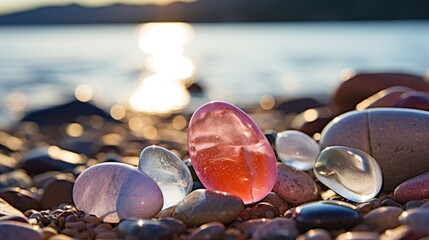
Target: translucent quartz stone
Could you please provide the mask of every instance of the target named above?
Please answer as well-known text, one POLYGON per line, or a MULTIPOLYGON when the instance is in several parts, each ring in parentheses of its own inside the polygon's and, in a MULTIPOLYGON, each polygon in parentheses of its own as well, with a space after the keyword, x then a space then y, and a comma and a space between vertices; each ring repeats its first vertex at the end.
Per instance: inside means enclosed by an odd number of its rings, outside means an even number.
POLYGON ((324 149, 320 154, 315 162, 314 171, 316 177, 325 185, 349 200, 356 202, 364 202, 371 199, 377 195, 381 188, 383 180, 381 169, 376 160, 366 153, 360 150, 353 148, 341 146, 332 146, 324 149))
POLYGON ((315 140, 306 134, 299 131, 292 130, 289 130, 278 133, 275 142, 275 147, 278 155, 282 162, 297 169, 302 170, 308 170, 312 168, 317 157, 319 153, 319 146, 315 140))
POLYGON ((73 199, 77 209, 84 211, 89 214, 94 214, 105 222, 116 223, 125 218, 150 218, 156 215, 161 209, 163 202, 162 192, 156 183, 146 174, 140 171, 135 167, 122 163, 101 163, 92 166, 82 172, 76 180, 73 189, 73 199))
POLYGON ((207 189, 222 191, 235 195, 241 198, 245 204, 253 203, 262 199, 271 191, 276 181, 277 173, 276 158, 272 147, 262 132, 247 114, 240 109, 230 104, 223 102, 211 102, 204 105, 197 110, 192 117, 189 124, 188 135, 188 148, 190 157, 195 171, 201 182, 207 189))
POLYGON ((164 198, 163 210, 180 202, 192 189, 193 180, 189 169, 180 158, 170 151, 164 148, 157 146, 148 146, 141 152, 138 169, 146 173, 157 183, 161 190, 164 198))

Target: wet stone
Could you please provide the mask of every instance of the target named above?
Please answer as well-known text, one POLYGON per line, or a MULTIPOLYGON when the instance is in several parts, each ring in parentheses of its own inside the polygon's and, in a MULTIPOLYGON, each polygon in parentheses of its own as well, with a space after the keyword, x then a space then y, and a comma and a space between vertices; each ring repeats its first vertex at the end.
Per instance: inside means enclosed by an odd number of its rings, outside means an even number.
POLYGON ((214 190, 226 192, 240 197, 246 204, 254 203, 264 198, 272 189, 275 183, 277 175, 276 160, 275 154, 271 145, 254 121, 244 112, 240 109, 230 104, 223 102, 211 102, 204 105, 194 112, 189 124, 188 133, 188 143, 189 155, 196 173, 204 186, 209 190, 214 190))
POLYGON ((170 240, 172 237, 172 233, 166 224, 158 221, 145 219, 127 219, 120 222, 118 226, 118 229, 121 235, 127 237, 127 239, 143 239, 164 240, 170 240))
POLYGON ((146 174, 129 165, 121 163, 99 163, 87 169, 77 178, 73 188, 73 199, 78 209, 97 216, 101 220, 114 223, 125 218, 149 218, 155 216, 159 211, 163 204, 163 199, 161 191, 156 183, 146 174))
POLYGON ((363 219, 361 213, 352 205, 344 202, 331 200, 322 201, 314 202, 303 204, 295 208, 293 213, 293 217, 297 223, 301 231, 305 231, 314 228, 321 228, 329 230, 348 228, 352 227, 360 223, 363 219))
POLYGON ((297 240, 330 240, 332 239, 331 235, 328 230, 322 229, 312 229, 297 237, 297 240))
POLYGON ((372 232, 359 231, 353 232, 354 231, 350 231, 341 234, 336 237, 335 240, 379 240, 380 236, 378 233, 372 232))
POLYGON ((313 179, 306 173, 302 171, 293 168, 287 165, 282 163, 277 163, 278 171, 278 175, 276 183, 273 189, 273 191, 283 199, 292 204, 297 205, 307 202, 317 200, 318 196, 318 191, 317 186, 313 179))
POLYGON ((251 208, 251 217, 252 219, 257 218, 274 218, 279 216, 279 213, 278 208, 277 208, 273 205, 270 203, 264 202, 260 202, 251 208))
POLYGON ((395 188, 394 193, 394 199, 398 202, 403 204, 411 200, 416 200, 429 199, 429 172, 422 174, 412 178, 402 183, 395 188))
POLYGON ((6 201, 11 205, 23 212, 30 209, 39 209, 40 204, 38 200, 37 201, 38 196, 35 194, 27 190, 18 188, 5 188, 0 191, 0 198, 2 198, 6 201))
POLYGON ((380 240, 417 240, 425 236, 425 234, 408 225, 402 225, 392 229, 387 230, 380 236, 380 240))
POLYGON ((24 172, 20 170, 16 170, 9 172, 0 174, 0 189, 8 187, 12 187, 27 188, 31 187, 32 183, 32 179, 24 172))
POLYGON ((194 232, 190 235, 188 239, 191 240, 204 240, 209 239, 216 240, 220 240, 224 238, 225 227, 222 223, 216 222, 212 222, 210 223, 204 224, 194 230, 194 232))
POLYGON ((268 240, 271 239, 295 239, 298 234, 298 230, 294 221, 290 219, 282 218, 275 218, 275 219, 258 227, 253 234, 252 239, 268 240))
POLYGON ((324 148, 315 162, 314 173, 318 180, 342 196, 354 202, 364 202, 370 200, 378 194, 383 184, 383 179, 381 169, 376 160, 366 153, 360 150, 348 147, 338 146, 324 148))
POLYGON ((373 210, 364 216, 364 223, 368 226, 373 230, 377 232, 381 233, 388 229, 394 228, 400 225, 400 223, 398 219, 399 215, 404 211, 400 208, 391 206, 385 206, 383 207, 377 208, 373 210))
POLYGON ((172 152, 164 148, 157 146, 148 146, 141 152, 139 162, 138 169, 146 173, 157 183, 161 190, 163 195, 164 201, 163 210, 178 203, 191 191, 193 182, 190 170, 188 168, 179 157, 178 157, 172 152))
POLYGON ((308 170, 313 168, 316 159, 319 153, 319 146, 315 140, 306 134, 302 132, 293 130, 289 130, 278 133, 275 142, 275 148, 278 155, 282 162, 297 169, 302 170, 308 170))
POLYGON ((402 212, 398 219, 400 223, 407 225, 411 227, 424 234, 429 235, 429 230, 428 226, 429 220, 429 209, 425 208, 418 208, 416 209, 412 209, 402 212))
POLYGON ((42 240, 42 234, 31 225, 30 224, 13 221, 4 221, 0 222, 0 235, 2 240, 14 240, 18 239, 23 240, 42 240))
POLYGON ((186 232, 187 230, 187 228, 185 224, 181 221, 177 219, 170 217, 166 217, 168 218, 163 218, 159 219, 160 222, 166 224, 173 233, 177 234, 181 234, 186 232))
POLYGON ((240 215, 244 208, 244 204, 242 200, 236 196, 223 192, 201 189, 189 193, 177 206, 173 214, 173 217, 180 220, 189 227, 195 226, 199 226, 206 223, 217 221, 226 224, 230 223, 240 215))
POLYGON ((45 183, 43 188, 44 190, 40 201, 41 203, 41 208, 46 209, 53 208, 63 203, 73 204, 73 200, 72 191, 74 183, 74 179, 61 178, 59 176, 58 178, 45 183))
POLYGON ((239 224, 237 228, 242 232, 248 237, 252 236, 255 231, 261 226, 272 221, 272 219, 260 218, 258 219, 254 219, 243 222, 239 224))
POLYGON ((393 200, 393 199, 388 198, 386 199, 381 202, 382 206, 392 206, 400 208, 403 208, 403 206, 399 203, 393 200))

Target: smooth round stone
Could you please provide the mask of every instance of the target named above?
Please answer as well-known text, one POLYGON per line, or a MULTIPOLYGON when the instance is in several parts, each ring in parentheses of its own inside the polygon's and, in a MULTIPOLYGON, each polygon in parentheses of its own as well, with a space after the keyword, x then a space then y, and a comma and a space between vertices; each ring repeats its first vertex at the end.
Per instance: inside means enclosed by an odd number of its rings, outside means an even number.
POLYGON ((384 89, 395 86, 402 86, 411 88, 420 91, 429 91, 429 84, 422 76, 418 76, 406 74, 390 73, 360 73, 341 83, 333 94, 331 100, 331 104, 336 113, 341 113, 355 109, 355 106, 360 102, 366 98, 384 89))
POLYGON ((157 146, 148 146, 141 152, 138 167, 138 169, 144 172, 152 178, 157 183, 161 190, 164 198, 163 210, 180 202, 187 194, 191 192, 193 182, 190 170, 181 159, 172 152, 164 148, 157 146))
POLYGON ((306 134, 299 131, 292 130, 289 130, 278 133, 275 142, 275 147, 278 155, 282 162, 297 169, 302 170, 308 170, 312 168, 317 157, 319 153, 319 146, 315 140, 306 134))
POLYGON ((368 226, 373 230, 377 232, 381 233, 388 229, 394 228, 400 225, 400 223, 398 219, 399 215, 404 211, 400 208, 392 206, 382 206, 384 207, 377 208, 373 210, 364 216, 364 223, 368 226))
POLYGON ((121 163, 102 163, 94 165, 82 172, 76 180, 73 189, 73 199, 77 208, 87 213, 95 215, 105 222, 115 223, 124 218, 149 218, 155 216, 160 210, 163 204, 163 197, 161 191, 158 186, 148 175, 129 165, 121 163))
POLYGON ((375 197, 380 190, 383 182, 382 172, 376 160, 366 153, 358 149, 340 146, 334 146, 323 149, 315 162, 314 173, 318 180, 336 192, 340 195, 354 202, 365 202, 375 197))
POLYGON ((2 198, 16 208, 23 212, 30 209, 39 209, 40 207, 39 196, 36 194, 25 189, 23 189, 16 187, 15 188, 11 187, 12 188, 5 188, 1 190, 0 191, 0 198, 2 198))
POLYGON ((309 229, 316 228, 321 228, 329 230, 339 229, 352 227, 362 222, 362 216, 360 212, 352 205, 344 202, 332 200, 325 201, 314 202, 303 204, 295 208, 293 212, 293 217, 297 223, 301 231, 305 231, 309 229))
POLYGON ((318 189, 316 184, 314 180, 308 174, 304 172, 291 167, 282 163, 278 163, 278 175, 276 183, 273 189, 273 191, 283 199, 292 204, 297 205, 307 202, 313 201, 317 200, 318 196, 318 189))
POLYGON ((139 239, 168 240, 172 239, 173 235, 171 230, 169 229, 167 225, 161 222, 153 220, 145 219, 127 219, 120 222, 118 226, 118 229, 121 235, 127 237, 124 239, 139 239))
POLYGON ((256 202, 264 198, 272 189, 276 181, 277 174, 276 159, 275 154, 271 145, 262 132, 250 117, 240 109, 230 104, 223 102, 210 102, 199 108, 193 115, 190 121, 188 131, 188 144, 189 154, 194 168, 202 184, 209 190, 216 190, 226 192, 238 196, 247 204, 256 202))
POLYGON ((11 205, 6 201, 4 199, 0 198, 0 217, 7 216, 14 216, 25 217, 25 216, 22 212, 11 205))
POLYGON ((21 170, 17 170, 13 171, 0 174, 0 189, 7 187, 11 187, 30 188, 32 185, 32 180, 30 176, 23 171, 21 170))
POLYGON ((252 239, 295 239, 299 232, 298 231, 296 224, 292 219, 282 218, 276 218, 271 221, 259 226, 255 231, 252 236, 252 239))
POLYGON ((221 223, 217 222, 212 222, 200 226, 190 235, 188 239, 191 240, 198 240, 217 239, 223 239, 225 230, 225 226, 221 223))
POLYGON ((14 221, 3 221, 1 222, 0 223, 0 238, 3 240, 14 240, 18 239, 21 240, 41 240, 43 239, 42 234, 31 225, 30 224, 14 221))
POLYGON ((418 208, 416 209, 412 209, 402 212, 398 219, 399 219, 400 223, 407 225, 427 235, 429 235, 429 209, 425 208, 418 208))
POLYGON ((346 146, 356 148, 364 151, 377 160, 382 170, 384 179, 382 190, 387 192, 393 191, 395 187, 406 180, 418 175, 429 171, 429 161, 426 160, 429 155, 429 148, 426 146, 429 141, 429 112, 420 110, 396 108, 375 108, 366 110, 348 112, 336 118, 327 125, 321 134, 320 145, 321 149, 331 146, 346 146))
POLYGON ((64 175, 60 175, 55 179, 53 179, 45 183, 43 189, 44 190, 40 202, 43 209, 53 208, 59 205, 64 203, 73 204, 73 200, 72 191, 74 183, 74 179, 64 175))
POLYGON ((331 240, 332 238, 330 232, 324 229, 312 229, 297 237, 297 240, 331 240))
POLYGON ((411 226, 406 225, 402 225, 393 229, 389 229, 384 232, 380 237, 380 240, 417 240, 417 239, 421 240, 425 240, 425 238, 421 238, 425 236, 425 234, 419 231, 411 226))
POLYGON ((379 234, 374 232, 356 231, 351 231, 340 234, 334 239, 336 240, 379 240, 380 236, 379 234))
POLYGON ((401 99, 397 102, 396 106, 404 108, 411 108, 429 111, 429 93, 427 92, 407 92, 401 95, 401 99))
POLYGON ((429 172, 426 172, 426 173, 419 175, 408 180, 402 183, 395 188, 394 193, 394 199, 398 202, 403 204, 407 202, 412 200, 416 200, 429 199, 429 172))
POLYGON ((177 206, 173 214, 173 217, 180 220, 188 226, 188 227, 199 226, 206 223, 213 222, 220 222, 224 224, 229 224, 240 215, 244 208, 244 203, 239 197, 223 192, 202 189, 198 189, 187 195, 177 206))

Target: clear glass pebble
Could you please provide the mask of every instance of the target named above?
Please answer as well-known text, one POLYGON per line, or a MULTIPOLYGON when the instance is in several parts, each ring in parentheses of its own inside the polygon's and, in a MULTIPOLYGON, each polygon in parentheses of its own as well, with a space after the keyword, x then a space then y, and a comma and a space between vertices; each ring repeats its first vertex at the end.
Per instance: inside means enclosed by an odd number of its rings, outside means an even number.
POLYGON ((275 147, 278 155, 281 161, 286 164, 300 170, 308 170, 312 168, 317 157, 320 151, 319 146, 315 140, 306 134, 302 132, 293 130, 289 130, 278 133, 275 142, 275 147))
POLYGON ((193 182, 190 170, 183 162, 183 161, 172 152, 164 148, 157 146, 148 146, 141 153, 139 161, 138 169, 144 172, 152 178, 157 183, 161 190, 163 195, 164 201, 163 210, 180 202, 192 189, 193 182))
POLYGON ((334 146, 326 148, 321 152, 316 161, 314 167, 315 176, 325 185, 349 200, 356 202, 364 202, 373 198, 377 195, 381 188, 383 181, 381 169, 377 161, 368 154, 358 149, 341 146, 334 146))

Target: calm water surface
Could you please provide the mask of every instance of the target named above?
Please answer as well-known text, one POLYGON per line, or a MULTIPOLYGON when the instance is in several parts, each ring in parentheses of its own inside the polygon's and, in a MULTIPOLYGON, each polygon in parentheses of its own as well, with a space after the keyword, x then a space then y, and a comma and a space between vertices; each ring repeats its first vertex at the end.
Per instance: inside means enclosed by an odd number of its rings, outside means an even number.
MULTIPOLYGON (((190 34, 181 54, 192 64, 193 76, 207 91, 208 99, 229 101, 238 104, 257 103, 262 95, 289 97, 312 94, 329 94, 340 82, 340 73, 345 69, 351 68, 357 71, 385 71, 404 72, 422 75, 429 70, 429 21, 405 22, 311 23, 228 24, 192 24, 190 34)), ((115 103, 127 103, 144 78, 150 74, 144 67, 150 55, 139 48, 139 38, 138 25, 95 25, 93 26, 64 26, 0 27, 0 124, 6 123, 18 115, 14 111, 38 108, 63 102, 65 96, 73 96, 75 88, 85 83, 93 89, 93 99, 102 106, 107 107, 115 103)), ((179 63, 175 68, 184 69, 179 63)), ((176 39, 167 35, 165 39, 176 39)), ((154 92, 162 93, 162 88, 154 92)))

